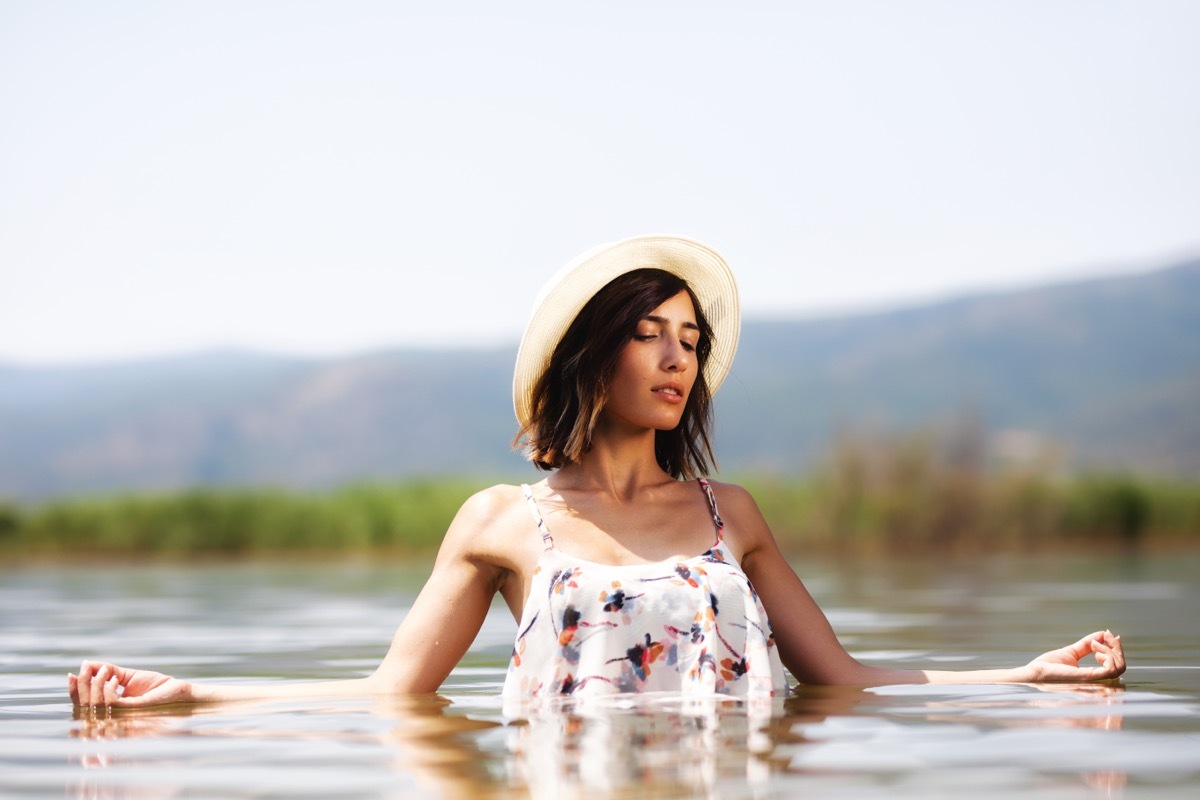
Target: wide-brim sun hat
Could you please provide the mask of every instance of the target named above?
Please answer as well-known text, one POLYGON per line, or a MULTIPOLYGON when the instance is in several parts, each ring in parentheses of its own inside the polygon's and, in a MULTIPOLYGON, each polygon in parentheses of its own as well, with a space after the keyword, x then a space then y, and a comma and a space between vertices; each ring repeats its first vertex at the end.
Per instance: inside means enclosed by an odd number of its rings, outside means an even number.
POLYGON ((740 310, 737 286, 729 265, 717 251, 702 242, 685 237, 668 235, 645 235, 598 246, 579 255, 549 279, 537 296, 517 354, 513 383, 514 412, 522 428, 531 420, 533 390, 548 367, 555 348, 580 311, 597 292, 617 277, 637 269, 656 268, 670 272, 688 282, 713 332, 712 345, 704 373, 710 393, 715 393, 729 372, 737 347, 740 330, 740 310))

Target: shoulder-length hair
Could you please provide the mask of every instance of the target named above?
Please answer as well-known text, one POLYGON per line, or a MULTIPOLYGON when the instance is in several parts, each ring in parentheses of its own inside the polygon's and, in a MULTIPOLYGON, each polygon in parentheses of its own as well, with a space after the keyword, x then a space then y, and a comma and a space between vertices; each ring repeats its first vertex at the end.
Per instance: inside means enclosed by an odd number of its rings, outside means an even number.
POLYGON ((593 434, 599 419, 623 348, 634 338, 638 322, 680 291, 686 291, 692 302, 699 331, 696 349, 697 375, 679 424, 675 429, 655 431, 655 453, 658 464, 672 477, 689 479, 705 475, 715 463, 710 440, 712 421, 711 394, 703 373, 712 347, 712 330, 693 291, 684 279, 662 269, 637 269, 617 277, 596 293, 578 314, 554 350, 548 366, 533 388, 530 419, 518 433, 513 446, 523 446, 527 456, 539 469, 550 471, 580 460, 591 449, 593 434))

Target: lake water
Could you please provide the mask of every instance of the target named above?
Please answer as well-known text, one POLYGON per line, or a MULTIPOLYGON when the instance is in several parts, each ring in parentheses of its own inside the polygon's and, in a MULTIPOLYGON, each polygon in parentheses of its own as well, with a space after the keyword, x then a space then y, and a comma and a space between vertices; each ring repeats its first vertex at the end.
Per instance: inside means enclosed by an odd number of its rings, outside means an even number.
POLYGON ((259 703, 95 716, 72 711, 64 678, 85 657, 100 657, 192 678, 237 681, 361 676, 376 666, 427 568, 375 563, 0 568, 0 795, 7 797, 570 797, 852 797, 1193 798, 1200 780, 1200 554, 1091 556, 1028 556, 934 562, 927 559, 807 560, 796 565, 850 650, 862 659, 915 667, 978 668, 1013 665, 1100 627, 1122 633, 1131 664, 1121 686, 919 686, 864 689, 802 689, 775 704, 685 703, 667 698, 566 707, 527 718, 507 717, 497 698, 515 627, 504 608, 495 607, 472 650, 436 698, 259 703))

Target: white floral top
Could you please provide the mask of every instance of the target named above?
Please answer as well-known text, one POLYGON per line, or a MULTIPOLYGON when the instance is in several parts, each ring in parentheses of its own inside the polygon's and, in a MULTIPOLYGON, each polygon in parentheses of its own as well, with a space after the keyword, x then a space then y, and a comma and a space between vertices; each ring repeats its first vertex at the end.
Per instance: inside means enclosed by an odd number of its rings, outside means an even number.
POLYGON ((709 501, 717 536, 710 550, 689 559, 619 566, 594 563, 558 552, 528 485, 522 487, 546 547, 536 566, 504 685, 507 698, 665 691, 694 695, 730 695, 761 698, 786 694, 788 685, 765 612, 751 584, 722 539, 723 526, 710 485, 703 478, 699 482, 709 501))

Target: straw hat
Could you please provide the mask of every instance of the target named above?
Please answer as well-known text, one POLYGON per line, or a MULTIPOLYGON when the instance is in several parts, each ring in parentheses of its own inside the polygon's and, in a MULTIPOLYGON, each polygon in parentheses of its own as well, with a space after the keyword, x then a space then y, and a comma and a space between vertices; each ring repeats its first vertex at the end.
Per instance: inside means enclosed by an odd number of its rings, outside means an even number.
POLYGON ((513 382, 514 408, 518 422, 523 426, 530 420, 533 388, 548 366, 554 350, 570 325, 589 300, 603 287, 620 275, 642 268, 657 268, 670 272, 687 281, 713 331, 712 349, 705 368, 705 376, 710 392, 715 393, 729 371, 737 346, 740 329, 740 314, 737 287, 731 271, 723 257, 710 247, 696 240, 678 236, 648 235, 602 245, 581 254, 552 277, 539 292, 518 351, 513 382))

